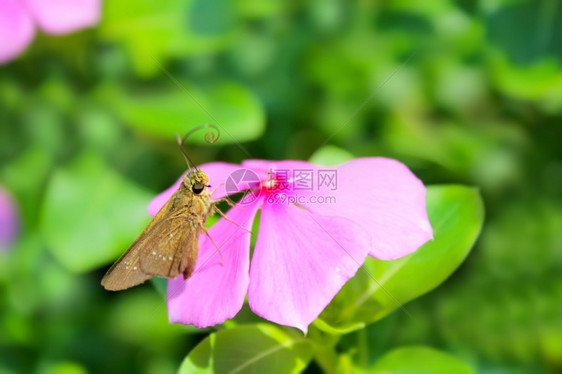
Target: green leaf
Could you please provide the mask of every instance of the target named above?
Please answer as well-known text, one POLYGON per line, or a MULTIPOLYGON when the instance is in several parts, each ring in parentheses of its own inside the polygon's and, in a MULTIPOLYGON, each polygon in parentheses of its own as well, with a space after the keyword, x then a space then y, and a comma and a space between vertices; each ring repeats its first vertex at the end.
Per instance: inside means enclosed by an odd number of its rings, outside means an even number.
POLYGON ((318 165, 327 166, 335 166, 353 159, 353 155, 347 151, 338 147, 330 145, 327 145, 317 150, 310 158, 310 162, 318 165))
POLYGON ((189 353, 180 368, 180 373, 299 373, 306 367, 311 358, 311 350, 310 343, 299 333, 290 334, 285 330, 266 324, 241 326, 211 334, 189 353))
POLYGON ((79 363, 68 361, 62 361, 54 363, 44 363, 41 367, 40 372, 44 374, 87 374, 88 372, 84 366, 79 363))
POLYGON ((7 164, 0 169, 0 179, 3 185, 7 187, 9 191, 13 192, 14 196, 19 206, 20 214, 23 224, 31 227, 36 224, 38 216, 38 211, 37 207, 41 199, 46 180, 52 167, 53 161, 52 155, 42 147, 34 146, 22 153, 18 158, 7 164))
POLYGON ((472 374, 476 373, 468 365, 452 356, 438 350, 432 348, 421 346, 413 346, 409 347, 402 347, 391 351, 387 353, 381 358, 377 362, 369 372, 374 374, 379 373, 408 374, 441 373, 472 374))
POLYGON ((110 334, 124 341, 143 345, 143 347, 162 351, 173 348, 176 344, 185 339, 185 332, 189 330, 197 330, 193 327, 178 324, 170 325, 167 318, 166 303, 160 296, 148 287, 142 288, 122 294, 112 302, 107 311, 103 328, 110 334))
POLYGON ((229 1, 215 6, 215 10, 220 8, 221 12, 210 13, 209 6, 202 8, 204 4, 200 1, 171 0, 165 2, 153 0, 143 1, 123 0, 115 2, 107 2, 104 6, 103 22, 99 27, 100 36, 103 40, 120 43, 126 48, 131 55, 131 60, 137 72, 142 75, 149 76, 158 74, 159 70, 158 65, 153 59, 163 63, 168 57, 183 58, 190 56, 195 56, 224 49, 235 36, 235 26, 233 18, 228 16, 231 5, 229 1))
POLYGON ((407 302, 433 289, 443 282, 462 262, 469 252, 480 232, 484 216, 483 204, 477 189, 458 185, 428 186, 427 199, 428 213, 434 232, 434 239, 421 247, 415 253, 393 261, 380 261, 369 257, 355 277, 348 282, 315 322, 316 327, 331 333, 345 333, 359 329, 370 323, 377 321, 407 302))
POLYGON ((560 64, 550 59, 541 60, 531 65, 525 66, 519 66, 511 64, 505 57, 497 53, 492 53, 490 58, 493 83, 501 92, 519 99, 535 101, 547 112, 557 113, 562 107, 562 74, 559 67, 560 64))
MULTIPOLYGON (((131 127, 171 140, 177 134, 184 134, 189 130, 203 124, 211 123, 217 125, 221 132, 218 142, 221 144, 242 142, 255 139, 261 136, 265 127, 265 115, 260 102, 247 90, 242 86, 232 83, 223 83, 204 90, 200 88, 190 86, 182 83, 197 102, 192 99, 187 93, 170 82, 171 86, 167 91, 152 91, 144 93, 128 93, 113 85, 101 87, 98 91, 98 97, 111 107, 124 122, 131 127)), ((189 141, 200 143, 204 143, 204 135, 191 137, 189 141)))
POLYGON ((559 2, 548 0, 539 0, 535 1, 511 1, 505 2, 504 6, 497 6, 489 5, 495 2, 488 2, 483 6, 485 26, 490 46, 496 47, 508 56, 510 60, 519 65, 531 64, 534 62, 549 59, 561 61, 562 46, 559 40, 555 36, 559 30, 559 26, 562 21, 562 13, 559 2))
POLYGON ((78 272, 85 272, 109 263, 125 250, 137 237, 150 219, 146 209, 147 204, 152 197, 151 193, 126 180, 109 168, 96 155, 85 153, 70 165, 55 172, 47 187, 44 205, 42 209, 40 228, 50 250, 61 263, 69 269, 78 272))

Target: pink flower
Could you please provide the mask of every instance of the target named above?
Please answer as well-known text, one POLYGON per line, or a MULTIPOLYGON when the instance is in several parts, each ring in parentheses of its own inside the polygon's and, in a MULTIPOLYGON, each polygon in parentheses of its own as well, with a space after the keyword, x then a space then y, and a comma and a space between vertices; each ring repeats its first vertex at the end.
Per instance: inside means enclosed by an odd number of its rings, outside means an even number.
MULTIPOLYGON (((384 158, 364 158, 350 161, 333 168, 321 167, 302 161, 275 161, 247 160, 241 166, 223 163, 202 164, 201 169, 207 173, 214 188, 213 199, 219 199, 239 190, 250 188, 250 192, 226 216, 237 225, 221 218, 208 232, 220 248, 223 259, 218 255, 216 247, 204 234, 200 236, 200 253, 194 275, 186 281, 181 276, 168 282, 168 308, 170 321, 204 327, 220 323, 235 316, 241 308, 247 294, 250 307, 254 313, 276 323, 296 327, 304 331, 364 262, 367 255, 386 260, 395 259, 413 252, 433 236, 426 211, 424 186, 406 166, 397 161, 384 158), (250 234, 241 227, 251 230, 255 214, 261 207, 261 215, 256 244, 250 266, 250 234)), ((149 204, 149 212, 154 215, 179 186, 179 181, 157 197, 149 204)))
POLYGON ((100 0, 0 0, 0 65, 14 58, 27 48, 34 36, 34 24, 38 25, 44 32, 51 34, 62 34, 69 33, 82 28, 94 25, 98 22, 100 14, 100 0))
POLYGON ((0 187, 0 250, 9 248, 10 246, 16 238, 18 233, 19 220, 15 202, 7 191, 0 187))

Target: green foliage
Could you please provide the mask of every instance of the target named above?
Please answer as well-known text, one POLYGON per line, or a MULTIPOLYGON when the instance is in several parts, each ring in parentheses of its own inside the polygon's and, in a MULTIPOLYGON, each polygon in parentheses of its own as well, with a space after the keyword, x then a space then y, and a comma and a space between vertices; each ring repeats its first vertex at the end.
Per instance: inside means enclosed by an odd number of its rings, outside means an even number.
POLYGON ((353 159, 353 155, 350 153, 344 150, 334 146, 324 146, 316 151, 309 159, 310 162, 318 165, 327 166, 334 166, 345 162, 353 159))
POLYGON ((217 372, 248 373, 264 372, 273 373, 299 373, 306 367, 311 358, 311 351, 310 342, 298 332, 294 331, 290 332, 265 324, 259 324, 251 326, 241 326, 211 334, 202 342, 187 356, 180 369, 180 373, 213 373, 217 372))
POLYGON ((228 6, 229 2, 213 2, 175 0, 163 2, 149 0, 141 2, 131 1, 107 2, 102 24, 99 29, 103 40, 120 43, 129 51, 135 69, 142 75, 154 75, 158 73, 158 66, 154 59, 158 60, 171 57, 184 58, 191 55, 197 55, 214 51, 224 46, 229 40, 230 29, 228 19, 231 15, 226 8, 220 12, 227 15, 222 17, 213 16, 213 7, 220 6, 228 6))
MULTIPOLYGON (((177 134, 186 133, 185 129, 194 128, 204 123, 215 123, 220 126, 222 134, 221 143, 235 143, 255 139, 263 133, 264 121, 264 114, 259 102, 245 89, 239 85, 223 83, 204 91, 193 87, 185 87, 159 92, 153 91, 140 94, 123 93, 115 86, 101 88, 97 93, 101 100, 114 110, 122 121, 135 129, 168 139, 172 138, 177 134), (196 103, 191 98, 196 98, 196 103)), ((190 141, 205 142, 203 137, 193 137, 190 141)))
POLYGON ((124 0, 103 2, 100 25, 67 35, 37 34, 32 46, 18 58, 0 67, 0 185, 15 197, 21 224, 18 241, 0 255, 0 372, 129 372, 164 373, 181 371, 255 371, 351 373, 390 372, 473 372, 463 362, 479 373, 516 372, 553 373, 562 370, 562 255, 562 73, 561 42, 562 6, 556 0, 432 1, 351 2, 337 1, 124 0), (107 293, 98 285, 106 269, 131 243, 150 219, 145 208, 150 198, 170 185, 186 167, 173 138, 207 122, 224 127, 219 141, 211 146, 203 143, 203 132, 192 135, 186 148, 196 163, 219 161, 238 163, 246 158, 310 160, 321 165, 335 165, 355 157, 392 156, 408 165, 429 187, 428 206, 436 238, 408 257, 386 262, 370 259, 309 328, 309 335, 263 322, 245 306, 239 315, 221 326, 205 329, 167 324, 164 280, 155 280, 127 292, 107 293))
POLYGON ((415 346, 411 347, 402 347, 389 352, 382 357, 373 367, 370 372, 374 374, 383 373, 408 374, 441 373, 475 374, 475 371, 461 361, 451 356, 431 348, 420 346, 415 346))
POLYGON ((106 166, 94 155, 86 153, 80 156, 67 168, 57 171, 52 177, 46 192, 46 197, 40 226, 46 242, 55 257, 63 264, 73 271, 82 272, 89 271, 105 264, 122 252, 123 247, 135 240, 149 220, 145 207, 150 199, 150 194, 124 179, 106 166))

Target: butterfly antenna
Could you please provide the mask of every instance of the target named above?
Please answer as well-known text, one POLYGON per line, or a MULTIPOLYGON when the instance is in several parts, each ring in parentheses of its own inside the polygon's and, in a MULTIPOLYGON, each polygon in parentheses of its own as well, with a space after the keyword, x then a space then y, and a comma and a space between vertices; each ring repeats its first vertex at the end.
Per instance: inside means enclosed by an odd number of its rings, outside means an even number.
POLYGON ((185 159, 188 167, 188 169, 196 169, 195 165, 185 151, 184 146, 185 141, 189 136, 195 132, 204 128, 212 128, 217 132, 209 131, 205 133, 204 138, 205 142, 212 144, 218 140, 220 136, 220 131, 218 127, 212 124, 205 124, 195 128, 191 130, 187 133, 181 138, 177 133, 176 137, 181 152, 185 159))

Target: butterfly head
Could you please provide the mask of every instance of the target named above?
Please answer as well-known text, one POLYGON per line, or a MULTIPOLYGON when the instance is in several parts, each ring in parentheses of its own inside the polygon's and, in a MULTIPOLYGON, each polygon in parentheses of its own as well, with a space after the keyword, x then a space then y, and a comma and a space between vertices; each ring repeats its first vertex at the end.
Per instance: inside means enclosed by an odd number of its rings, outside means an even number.
POLYGON ((188 189, 196 195, 200 195, 204 190, 205 192, 206 187, 211 187, 207 184, 209 183, 209 179, 207 174, 201 170, 197 169, 192 171, 186 176, 184 177, 183 182, 188 189))

